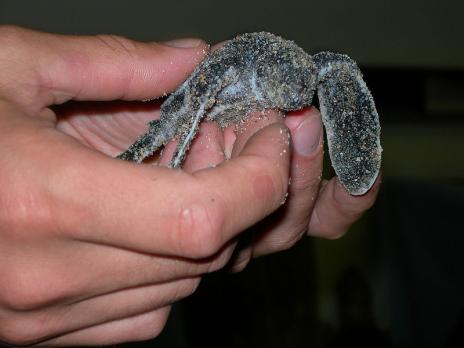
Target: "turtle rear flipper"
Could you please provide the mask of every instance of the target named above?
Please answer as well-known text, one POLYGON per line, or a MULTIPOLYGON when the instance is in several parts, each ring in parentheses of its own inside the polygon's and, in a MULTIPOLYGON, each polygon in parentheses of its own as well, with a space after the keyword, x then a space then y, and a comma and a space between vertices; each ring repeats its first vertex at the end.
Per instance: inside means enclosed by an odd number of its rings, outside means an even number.
POLYGON ((372 96, 363 79, 361 72, 354 61, 347 56, 328 52, 322 52, 312 57, 318 69, 318 83, 317 90, 321 114, 326 131, 330 157, 336 173, 344 187, 353 195, 361 195, 365 193, 371 188, 379 173, 381 160, 380 129, 379 119, 372 96))

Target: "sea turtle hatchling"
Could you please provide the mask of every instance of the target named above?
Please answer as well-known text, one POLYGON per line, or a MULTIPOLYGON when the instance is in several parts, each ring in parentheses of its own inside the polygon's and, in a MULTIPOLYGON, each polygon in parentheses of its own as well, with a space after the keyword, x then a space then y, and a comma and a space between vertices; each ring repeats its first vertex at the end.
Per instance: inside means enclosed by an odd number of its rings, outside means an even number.
POLYGON ((335 171, 344 187, 353 195, 365 194, 373 184, 378 175, 381 161, 380 128, 378 114, 372 97, 355 62, 346 55, 324 52, 311 56, 293 42, 265 32, 243 34, 228 42, 207 56, 181 86, 167 98, 161 106, 160 118, 149 122, 149 130, 117 157, 126 160, 140 162, 176 136, 178 144, 170 164, 173 169, 180 166, 203 118, 217 122, 222 127, 244 120, 249 112, 263 109, 296 110, 311 105, 315 90, 318 96, 322 120, 326 130, 329 153, 335 171))

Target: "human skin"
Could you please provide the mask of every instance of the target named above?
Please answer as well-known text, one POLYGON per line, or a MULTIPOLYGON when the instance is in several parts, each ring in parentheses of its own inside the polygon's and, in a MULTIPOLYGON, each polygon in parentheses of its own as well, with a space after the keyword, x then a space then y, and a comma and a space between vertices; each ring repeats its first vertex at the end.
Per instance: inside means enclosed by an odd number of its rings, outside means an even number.
POLYGON ((251 258, 290 248, 305 234, 327 238, 340 237, 353 222, 374 203, 378 188, 378 182, 365 196, 349 196, 335 178, 321 182, 322 154, 322 131, 319 113, 313 107, 283 118, 277 112, 268 111, 265 118, 257 113, 241 131, 235 132, 230 128, 223 132, 211 123, 203 124, 181 171, 166 168, 175 145, 171 142, 155 162, 138 165, 113 158, 146 129, 146 122, 160 114, 157 103, 137 103, 129 102, 155 98, 175 89, 204 57, 208 45, 197 39, 182 40, 164 44, 135 42, 115 36, 74 37, 40 33, 16 27, 0 27, 0 341, 15 345, 101 345, 148 339, 158 335, 166 322, 171 304, 193 293, 203 275, 228 266, 234 271, 242 270, 251 258), (237 243, 243 235, 248 243, 237 243), (77 102, 58 107, 69 100, 77 102))

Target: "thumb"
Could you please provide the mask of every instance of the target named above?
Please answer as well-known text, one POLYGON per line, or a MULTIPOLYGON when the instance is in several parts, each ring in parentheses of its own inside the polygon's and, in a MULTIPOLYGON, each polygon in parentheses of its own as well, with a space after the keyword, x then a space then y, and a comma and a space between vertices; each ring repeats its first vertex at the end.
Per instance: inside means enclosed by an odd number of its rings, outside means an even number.
POLYGON ((59 215, 63 217, 60 223, 72 238, 145 252, 194 258, 211 256, 246 229, 252 226, 277 209, 283 201, 287 191, 290 159, 288 130, 283 123, 274 123, 261 128, 249 137, 235 157, 213 168, 208 168, 189 174, 183 171, 119 161, 107 158, 96 158, 97 154, 90 152, 80 152, 78 160, 74 156, 72 163, 80 163, 77 169, 73 167, 73 175, 54 174, 53 181, 66 204, 60 204, 66 211, 59 215))
POLYGON ((291 182, 288 192, 288 198, 286 204, 280 212, 280 216, 270 228, 266 226, 256 237, 253 249, 253 255, 258 256, 282 250, 287 249, 301 238, 308 227, 309 218, 313 209, 319 190, 322 169, 323 147, 322 125, 319 112, 314 108, 308 108, 297 112, 290 113, 285 120, 285 124, 289 127, 292 137, 293 150, 292 154, 290 174, 291 182))
POLYGON ((276 210, 285 200, 288 188, 290 167, 290 134, 288 128, 281 122, 274 121, 280 117, 278 113, 271 111, 264 117, 255 118, 251 116, 246 123, 245 129, 238 133, 232 154, 232 159, 223 163, 215 168, 197 172, 195 176, 206 184, 208 189, 221 196, 221 201, 225 202, 227 220, 224 221, 224 230, 228 240, 234 237, 239 233, 255 224, 262 219, 276 210))

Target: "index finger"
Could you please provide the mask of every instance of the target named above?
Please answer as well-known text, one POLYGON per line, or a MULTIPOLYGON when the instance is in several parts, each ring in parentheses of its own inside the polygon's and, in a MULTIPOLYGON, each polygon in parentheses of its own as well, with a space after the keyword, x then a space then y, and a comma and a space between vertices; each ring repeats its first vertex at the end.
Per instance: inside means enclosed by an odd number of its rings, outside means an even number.
POLYGON ((191 175, 179 170, 135 164, 111 159, 92 153, 87 150, 69 157, 81 164, 70 173, 55 173, 51 179, 56 187, 56 201, 60 202, 61 211, 59 224, 69 237, 84 241, 104 244, 156 254, 171 255, 193 258, 201 258, 211 256, 243 230, 251 226, 279 207, 287 191, 289 164, 289 145, 287 128, 282 124, 275 123, 265 127, 252 135, 238 156, 214 168, 205 169, 191 175))
POLYGON ((0 53, 0 60, 12 66, 2 66, 2 81, 6 87, 11 86, 8 97, 21 105, 27 105, 30 111, 36 112, 46 106, 62 103, 70 99, 81 100, 113 100, 117 99, 136 100, 158 97, 171 91, 178 86, 204 57, 208 49, 206 43, 199 39, 179 40, 163 44, 159 43, 141 43, 123 37, 112 35, 84 36, 68 36, 44 33, 16 27, 4 26, 0 28, 0 44, 3 49, 0 53), (18 86, 26 86, 19 95, 18 86))

